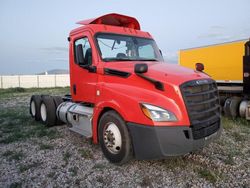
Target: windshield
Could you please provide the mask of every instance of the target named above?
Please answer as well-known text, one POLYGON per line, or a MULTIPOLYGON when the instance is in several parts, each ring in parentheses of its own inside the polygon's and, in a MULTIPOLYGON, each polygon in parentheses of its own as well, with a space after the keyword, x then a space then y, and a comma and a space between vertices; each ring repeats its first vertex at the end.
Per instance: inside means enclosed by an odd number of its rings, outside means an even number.
POLYGON ((100 50, 100 54, 104 62, 105 61, 159 61, 163 61, 163 59, 157 46, 154 40, 153 39, 143 38, 132 36, 121 35, 113 34, 98 34, 96 38, 100 50))

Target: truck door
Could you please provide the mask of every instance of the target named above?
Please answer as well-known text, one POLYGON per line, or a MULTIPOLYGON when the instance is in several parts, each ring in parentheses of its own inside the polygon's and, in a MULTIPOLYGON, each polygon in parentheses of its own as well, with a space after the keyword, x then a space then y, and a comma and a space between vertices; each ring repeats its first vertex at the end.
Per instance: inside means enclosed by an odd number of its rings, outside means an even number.
POLYGON ((250 41, 249 41, 245 43, 245 54, 243 58, 243 90, 244 94, 248 94, 249 96, 250 92, 250 41))
POLYGON ((76 36, 73 40, 72 46, 71 50, 73 51, 73 58, 71 55, 70 71, 71 85, 71 89, 72 99, 76 102, 84 102, 95 103, 96 89, 97 75, 95 69, 97 60, 96 53, 93 53, 95 49, 94 46, 90 33, 86 31, 86 32, 81 33, 81 35, 76 36), (77 46, 79 46, 79 43, 82 47, 82 54, 83 52, 84 61, 88 62, 89 66, 88 67, 84 67, 80 65, 77 61, 77 46), (92 68, 91 70, 89 69, 92 68))

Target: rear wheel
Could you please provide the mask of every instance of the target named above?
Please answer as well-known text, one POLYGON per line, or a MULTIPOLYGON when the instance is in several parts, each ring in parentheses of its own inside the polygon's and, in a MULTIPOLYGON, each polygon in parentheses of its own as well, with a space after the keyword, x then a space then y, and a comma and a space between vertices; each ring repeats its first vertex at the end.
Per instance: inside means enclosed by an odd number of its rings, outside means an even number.
POLYGON ((225 96, 220 96, 220 105, 223 107, 227 98, 229 97, 225 96))
POLYGON ((242 100, 239 107, 239 111, 240 117, 245 118, 246 117, 246 113, 247 107, 249 102, 247 100, 243 100, 243 102, 242 100))
POLYGON ((231 97, 227 99, 226 100, 223 108, 225 116, 233 118, 235 118, 239 116, 239 106, 242 99, 239 97, 231 97))
POLYGON ((35 118, 36 122, 37 121, 41 120, 40 109, 41 102, 42 100, 40 95, 32 95, 30 101, 30 113, 33 118, 35 118))
POLYGON ((55 125, 57 121, 56 114, 56 107, 54 102, 53 97, 49 96, 42 96, 42 100, 40 108, 41 120, 46 126, 53 126, 55 125))
MULTIPOLYGON (((63 97, 57 96, 53 96, 53 98, 55 105, 56 111, 58 107, 61 103, 63 103, 64 102, 62 98, 63 97)), ((56 123, 56 125, 61 125, 65 123, 63 122, 59 119, 56 117, 57 118, 56 123)))
POLYGON ((241 97, 232 97, 230 108, 230 113, 232 118, 235 118, 239 116, 239 106, 242 99, 241 97))
POLYGON ((226 99, 226 100, 223 107, 224 114, 226 117, 230 117, 231 115, 230 110, 231 98, 230 98, 226 99))
POLYGON ((104 113, 100 120, 98 128, 98 135, 100 144, 105 157, 110 161, 110 162, 115 163, 120 165, 125 163, 130 160, 132 156, 132 152, 131 141, 129 133, 125 123, 123 119, 114 111, 109 111, 105 113, 104 113))

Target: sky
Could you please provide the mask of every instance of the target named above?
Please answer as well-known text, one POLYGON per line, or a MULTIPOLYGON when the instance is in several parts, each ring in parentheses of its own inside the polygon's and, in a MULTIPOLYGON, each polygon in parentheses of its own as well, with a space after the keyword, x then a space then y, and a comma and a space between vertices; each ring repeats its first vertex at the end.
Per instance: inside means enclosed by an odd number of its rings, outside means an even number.
POLYGON ((152 1, 140 0, 70 0, 0 0, 0 75, 23 74, 33 74, 47 71, 53 69, 68 69, 68 43, 67 38, 70 31, 78 26, 76 22, 84 19, 93 18, 110 13, 119 13, 135 17, 139 20, 142 30, 150 32, 154 38, 162 52, 166 61, 170 63, 178 63, 178 50, 188 48, 250 38, 250 0, 156 0, 152 1))

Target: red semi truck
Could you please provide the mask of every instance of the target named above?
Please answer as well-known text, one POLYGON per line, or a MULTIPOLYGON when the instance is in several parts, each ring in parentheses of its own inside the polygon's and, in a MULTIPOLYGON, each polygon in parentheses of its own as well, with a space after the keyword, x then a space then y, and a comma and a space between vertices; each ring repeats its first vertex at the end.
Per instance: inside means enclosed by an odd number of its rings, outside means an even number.
POLYGON ((135 18, 118 14, 109 14, 100 17, 79 22, 82 26, 71 31, 69 37, 70 90, 71 94, 63 97, 44 95, 32 95, 30 102, 30 112, 32 117, 48 126, 65 123, 69 126, 71 130, 92 139, 95 144, 99 143, 106 158, 112 163, 123 164, 133 157, 137 159, 157 159, 172 156, 182 155, 202 148, 220 135, 222 128, 218 93, 215 81, 201 72, 164 62, 161 53, 151 35, 147 32, 141 31, 139 23, 135 18))

